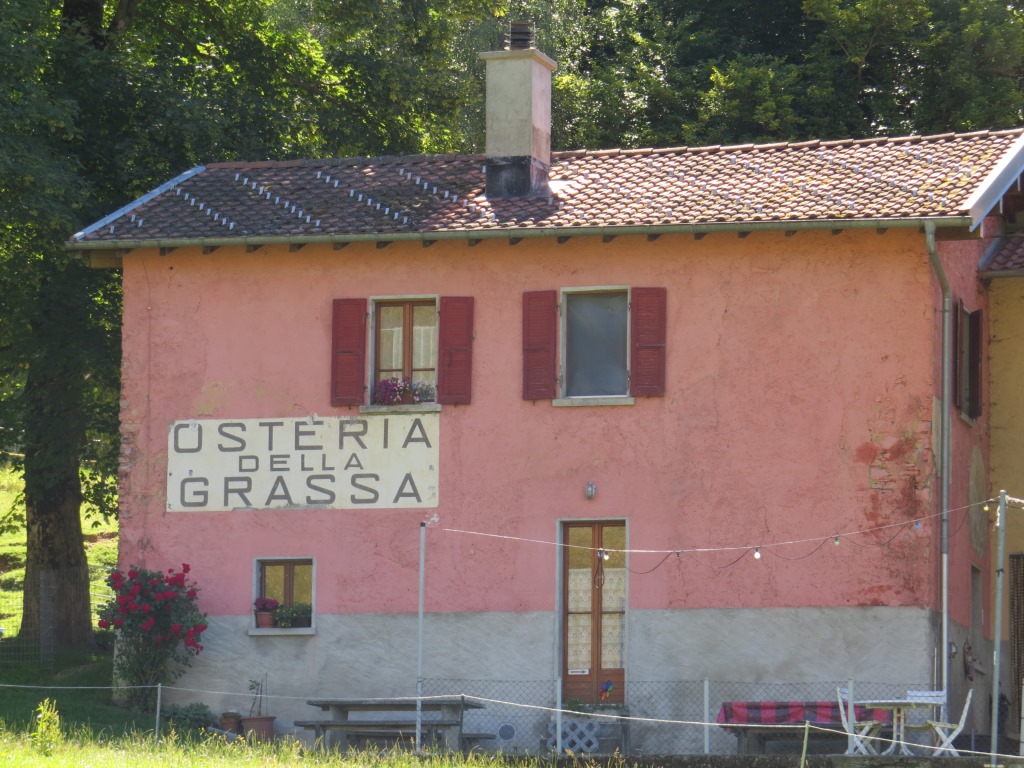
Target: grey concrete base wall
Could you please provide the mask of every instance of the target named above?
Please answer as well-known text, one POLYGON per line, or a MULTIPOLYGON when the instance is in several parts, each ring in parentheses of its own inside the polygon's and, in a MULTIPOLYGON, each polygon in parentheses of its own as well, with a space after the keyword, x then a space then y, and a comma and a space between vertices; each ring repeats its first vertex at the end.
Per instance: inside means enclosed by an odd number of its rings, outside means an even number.
MULTIPOLYGON (((848 680, 929 687, 934 677, 935 616, 924 609, 873 608, 729 610, 631 611, 628 616, 626 691, 630 716, 712 723, 722 701, 737 699, 816 699, 834 696, 836 682, 848 680), (702 680, 714 687, 707 696, 702 680)), ((204 639, 205 650, 164 699, 176 703, 203 701, 218 715, 225 710, 249 712, 248 682, 268 675, 264 713, 277 715, 277 733, 292 732, 294 721, 325 716, 305 703, 308 698, 415 696, 417 687, 417 615, 416 614, 317 615, 313 630, 251 630, 251 617, 211 617, 204 639)), ((555 706, 559 629, 555 613, 430 614, 424 619, 424 663, 425 695, 459 693, 542 707, 555 706)), ((704 747, 708 727, 631 724, 631 746, 642 753, 700 752, 704 747)), ((515 722, 518 733, 527 734, 534 751, 552 716, 547 711, 490 704, 473 714, 472 730, 492 730, 503 722, 515 722)), ((735 738, 715 727, 710 751, 719 752, 735 748, 735 738)), ((489 748, 510 746, 494 742, 483 745, 489 748)))

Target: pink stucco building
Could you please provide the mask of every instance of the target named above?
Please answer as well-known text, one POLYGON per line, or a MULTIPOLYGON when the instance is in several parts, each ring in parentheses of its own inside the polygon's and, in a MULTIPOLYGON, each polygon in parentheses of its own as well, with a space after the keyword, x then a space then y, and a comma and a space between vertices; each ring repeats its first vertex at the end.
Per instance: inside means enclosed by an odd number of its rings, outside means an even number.
MULTIPOLYGON (((969 684, 948 658, 949 643, 991 652, 989 525, 986 295, 976 269, 1002 227, 998 203, 1022 171, 1022 131, 758 146, 550 153, 549 80, 554 63, 533 48, 487 53, 489 118, 487 155, 214 164, 193 169, 75 236, 71 248, 124 273, 121 562, 159 568, 189 562, 211 620, 204 651, 182 683, 217 710, 241 705, 225 695, 267 671, 280 733, 311 714, 306 697, 414 695, 417 682, 421 523, 425 523, 423 676, 500 683, 547 680, 541 700, 622 703, 636 716, 697 719, 702 702, 644 697, 642 683, 733 681, 733 698, 759 698, 758 685, 791 682, 822 698, 846 680, 948 690, 954 715, 969 684), (313 605, 310 627, 257 628, 251 606, 258 595, 313 605), (378 404, 381 379, 419 381, 418 402, 378 404)), ((516 741, 491 744, 536 749, 547 714, 518 721, 516 741)), ((985 702, 991 676, 975 681, 975 702, 985 702)), ((987 712, 979 705, 972 728, 988 731, 987 712)), ((646 750, 638 724, 632 747, 646 750)))

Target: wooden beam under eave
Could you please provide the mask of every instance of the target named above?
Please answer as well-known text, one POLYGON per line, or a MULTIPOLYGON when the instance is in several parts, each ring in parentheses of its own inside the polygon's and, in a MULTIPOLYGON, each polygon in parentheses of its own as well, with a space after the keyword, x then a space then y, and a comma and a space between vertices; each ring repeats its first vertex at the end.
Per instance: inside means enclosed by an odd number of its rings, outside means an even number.
POLYGON ((556 240, 558 244, 564 244, 568 242, 571 238, 573 236, 560 236, 556 238, 556 240))
POLYGON ((482 239, 472 239, 472 238, 468 240, 468 244, 470 247, 474 247, 480 244, 481 240, 482 239))
POLYGON ((512 246, 516 245, 522 241, 522 237, 514 237, 509 239, 509 245, 512 246))
POLYGON ((609 243, 613 241, 616 237, 616 235, 603 235, 602 238, 602 242, 605 243, 609 243))
POLYGON ((837 236, 843 233, 843 229, 839 228, 836 229, 832 229, 831 231, 831 235, 833 236, 837 236))
POLYGON ((245 248, 246 253, 252 253, 257 251, 264 246, 261 244, 247 244, 245 248))
POLYGON ((739 231, 738 230, 737 235, 739 239, 744 239, 750 235, 750 231, 739 231))
POLYGON ((208 246, 203 246, 202 251, 203 255, 209 255, 216 251, 220 246, 212 246, 206 245, 208 246))
POLYGON ((305 247, 305 243, 290 243, 289 246, 289 252, 296 252, 300 250, 305 247))
POLYGON ((122 267, 123 257, 127 251, 121 250, 100 250, 89 252, 85 257, 85 261, 90 268, 97 269, 117 269, 122 267))
POLYGON ((167 256, 176 249, 173 247, 160 247, 159 252, 160 256, 167 256))
POLYGON ((342 241, 340 242, 334 242, 332 245, 332 250, 340 250, 350 245, 349 241, 342 241))
POLYGON ((428 248, 434 245, 437 241, 435 240, 426 240, 426 239, 422 241, 422 247, 424 248, 428 248))

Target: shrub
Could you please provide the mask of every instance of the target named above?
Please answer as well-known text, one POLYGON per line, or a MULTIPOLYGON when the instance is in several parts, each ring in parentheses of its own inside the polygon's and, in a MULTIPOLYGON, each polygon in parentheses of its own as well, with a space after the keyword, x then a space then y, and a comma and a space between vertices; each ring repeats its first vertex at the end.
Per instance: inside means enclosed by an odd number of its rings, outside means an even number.
POLYGON ((36 722, 30 735, 31 742, 37 751, 44 755, 50 755, 63 741, 63 736, 60 725, 60 717, 54 702, 47 698, 38 705, 36 712, 36 722))
POLYGON ((170 682, 180 677, 203 647, 199 642, 206 627, 206 615, 197 608, 198 586, 185 578, 190 566, 184 563, 180 572, 170 569, 165 573, 132 567, 125 572, 114 570, 107 578, 116 596, 100 610, 100 629, 114 628, 118 639, 114 662, 114 673, 119 682, 127 686, 126 698, 129 705, 149 709, 154 708, 156 683, 170 682))
POLYGON ((200 702, 194 702, 181 705, 177 704, 165 705, 162 709, 162 713, 166 720, 179 731, 197 731, 216 724, 217 720, 207 705, 200 702))

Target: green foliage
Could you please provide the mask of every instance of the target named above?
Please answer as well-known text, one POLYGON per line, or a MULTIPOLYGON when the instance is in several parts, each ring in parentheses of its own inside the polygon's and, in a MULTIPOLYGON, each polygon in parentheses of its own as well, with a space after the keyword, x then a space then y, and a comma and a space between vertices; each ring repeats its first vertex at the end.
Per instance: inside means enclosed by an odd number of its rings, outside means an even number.
POLYGON ((183 564, 181 572, 170 569, 165 573, 132 567, 125 572, 114 570, 108 578, 116 596, 101 610, 99 624, 102 629, 113 628, 117 635, 117 651, 114 664, 115 676, 128 687, 126 697, 130 705, 150 708, 155 698, 155 684, 176 680, 191 663, 192 657, 199 654, 203 647, 199 641, 206 628, 206 616, 197 608, 198 586, 185 578, 190 566, 183 564))
POLYGON ((290 605, 281 605, 275 609, 273 613, 275 622, 278 627, 292 627, 297 625, 298 620, 305 619, 307 625, 312 613, 312 605, 307 603, 294 603, 290 605))
POLYGON ((207 705, 200 702, 193 702, 186 704, 175 704, 167 705, 162 708, 162 715, 170 725, 180 732, 199 731, 215 724, 218 720, 207 705))
POLYGON ((60 717, 54 702, 47 698, 36 708, 36 722, 31 734, 32 744, 39 753, 49 756, 64 741, 60 723, 60 717))

